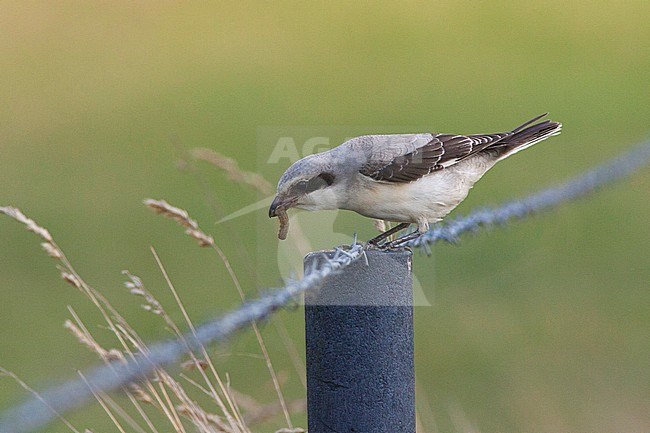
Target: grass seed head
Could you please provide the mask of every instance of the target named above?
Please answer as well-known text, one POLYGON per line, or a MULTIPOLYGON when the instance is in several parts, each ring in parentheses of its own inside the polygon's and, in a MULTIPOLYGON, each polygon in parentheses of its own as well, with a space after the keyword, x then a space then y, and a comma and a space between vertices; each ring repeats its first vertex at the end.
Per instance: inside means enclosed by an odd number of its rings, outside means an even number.
POLYGON ((180 225, 186 228, 185 233, 196 240, 202 247, 214 245, 214 239, 202 231, 199 227, 197 222, 189 216, 188 212, 183 209, 170 205, 169 203, 163 200, 145 199, 144 204, 158 214, 162 215, 175 221, 180 225))
POLYGON ((273 186, 265 179, 257 173, 249 172, 241 169, 235 160, 219 153, 211 149, 203 148, 195 148, 190 151, 190 156, 195 160, 201 160, 209 163, 225 172, 229 179, 234 182, 244 184, 254 188, 265 195, 270 195, 273 191, 273 186))
POLYGON ((0 205, 0 213, 3 213, 8 216, 25 225, 26 229, 36 234, 48 243, 52 243, 53 239, 48 230, 39 225, 33 220, 27 217, 17 208, 11 206, 1 207, 0 205))

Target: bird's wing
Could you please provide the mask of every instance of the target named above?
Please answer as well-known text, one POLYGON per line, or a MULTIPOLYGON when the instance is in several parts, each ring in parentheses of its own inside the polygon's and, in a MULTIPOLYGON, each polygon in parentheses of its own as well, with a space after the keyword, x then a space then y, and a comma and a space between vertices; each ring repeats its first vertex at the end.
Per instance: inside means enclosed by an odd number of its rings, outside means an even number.
POLYGON ((387 182, 408 183, 416 180, 435 171, 444 169, 496 143, 512 133, 497 133, 495 134, 483 134, 466 136, 449 134, 420 134, 373 136, 372 145, 367 147, 369 158, 359 171, 363 175, 378 181, 387 182))

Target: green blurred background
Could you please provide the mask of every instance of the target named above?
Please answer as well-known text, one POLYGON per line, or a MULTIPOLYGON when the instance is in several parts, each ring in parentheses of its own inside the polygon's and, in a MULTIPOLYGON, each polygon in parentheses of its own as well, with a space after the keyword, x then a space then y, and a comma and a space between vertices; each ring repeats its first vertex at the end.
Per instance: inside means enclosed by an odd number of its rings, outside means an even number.
MULTIPOLYGON (((262 172, 273 184, 286 166, 260 167, 260 129, 323 125, 344 131, 373 133, 358 125, 422 125, 427 130, 461 133, 505 131, 543 111, 565 124, 563 134, 514 157, 486 175, 455 214, 523 195, 567 178, 608 159, 649 136, 650 1, 571 2, 554 0, 545 2, 304 2, 134 2, 4 1, 0 7, 0 205, 15 205, 50 230, 82 275, 114 303, 149 342, 168 336, 158 318, 144 312, 122 286, 122 268, 138 274, 180 320, 148 247, 154 245, 196 323, 238 305, 238 297, 215 254, 198 248, 170 222, 154 216, 140 204, 145 197, 163 198, 190 211, 230 257, 248 295, 281 282, 277 262, 276 222, 264 219, 265 210, 216 226, 217 219, 263 197, 203 164, 192 174, 177 167, 180 150, 207 146, 237 159, 244 169, 262 172)), ((648 228, 650 170, 645 170, 588 198, 505 228, 464 238, 460 246, 436 245, 433 259, 418 255, 413 269, 433 306, 416 308, 416 370, 423 431, 542 432, 617 432, 650 430, 650 236, 648 228)), ((96 358, 66 333, 62 326, 71 305, 101 341, 112 342, 91 304, 62 281, 32 234, 7 218, 0 218, 0 363, 39 390, 98 362, 96 358)), ((233 387, 266 402, 276 401, 263 361, 245 354, 259 353, 252 333, 247 331, 213 353, 221 371, 229 374, 233 387)), ((288 399, 301 398, 305 392, 275 326, 262 326, 276 368, 287 377, 284 389, 288 399)), ((99 432, 117 431, 96 404, 68 417, 77 426, 99 432)), ((336 231, 368 237, 374 233, 367 219, 343 213, 336 220, 336 231)), ((301 309, 280 314, 298 351, 304 350, 301 309)), ((21 401, 27 394, 9 379, 0 378, 0 410, 21 401)), ((268 432, 283 426, 280 418, 258 430, 268 432)), ((305 414, 296 414, 293 423, 306 427, 305 414)), ((327 240, 313 242, 314 249, 332 246, 327 240)), ((69 431, 58 423, 42 431, 69 431)))

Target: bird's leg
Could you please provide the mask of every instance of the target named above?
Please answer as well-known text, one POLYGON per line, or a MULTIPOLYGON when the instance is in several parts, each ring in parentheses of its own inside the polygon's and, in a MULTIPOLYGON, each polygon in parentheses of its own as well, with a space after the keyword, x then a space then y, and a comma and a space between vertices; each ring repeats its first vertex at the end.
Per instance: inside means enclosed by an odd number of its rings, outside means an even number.
POLYGON ((416 239, 424 233, 429 230, 429 224, 428 220, 422 218, 418 220, 418 229, 411 233, 409 233, 393 241, 385 243, 384 247, 389 248, 397 248, 406 244, 412 240, 416 239))
POLYGON ((389 249, 394 248, 398 248, 406 246, 407 243, 417 238, 423 234, 417 230, 407 234, 393 241, 385 243, 382 247, 389 249))
POLYGON ((368 242, 369 245, 376 245, 380 242, 393 234, 405 229, 411 224, 409 223, 401 223, 384 232, 374 238, 370 239, 368 242))

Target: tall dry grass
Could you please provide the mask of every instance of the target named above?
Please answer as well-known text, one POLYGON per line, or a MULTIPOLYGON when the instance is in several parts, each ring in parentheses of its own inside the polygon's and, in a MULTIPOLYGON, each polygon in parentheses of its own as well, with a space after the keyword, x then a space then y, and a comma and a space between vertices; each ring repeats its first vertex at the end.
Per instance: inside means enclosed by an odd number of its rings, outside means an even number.
MULTIPOLYGON (((156 251, 152 248, 152 253, 175 301, 175 306, 182 314, 184 324, 176 323, 165 307, 145 285, 141 278, 127 271, 123 271, 126 287, 135 300, 141 302, 145 314, 151 315, 151 320, 157 320, 188 348, 187 359, 174 368, 158 367, 148 380, 130 383, 122 389, 129 402, 127 407, 105 393, 95 389, 88 383, 96 399, 119 432, 158 433, 166 432, 185 433, 250 433, 253 425, 281 418, 279 432, 305 432, 293 424, 290 414, 305 411, 306 405, 304 398, 287 402, 282 391, 282 380, 275 371, 267 346, 256 323, 251 324, 277 397, 277 403, 261 404, 254 398, 233 389, 228 376, 219 371, 207 348, 201 345, 195 351, 185 339, 183 328, 194 334, 195 327, 184 306, 180 295, 169 277, 156 251)), ((0 212, 19 222, 40 238, 43 250, 54 259, 61 278, 79 291, 95 306, 101 320, 115 338, 115 345, 111 347, 102 346, 73 309, 69 307, 70 317, 64 324, 64 328, 84 347, 96 354, 103 363, 124 362, 137 356, 147 357, 149 348, 137 332, 101 292, 90 285, 75 269, 48 230, 34 221, 16 207, 0 207, 0 212)), ((212 249, 225 267, 242 301, 246 299, 243 289, 226 255, 211 235, 203 231, 187 211, 161 200, 146 199, 144 204, 153 211, 176 222, 199 246, 212 249)), ((218 167, 225 169, 231 179, 266 192, 270 185, 260 176, 241 171, 236 164, 229 163, 218 167)), ((294 358, 299 357, 284 327, 280 325, 282 340, 300 375, 304 375, 304 366, 294 358)), ((38 393, 21 380, 15 373, 0 369, 0 373, 14 379, 27 391, 38 397, 38 393)), ((58 416, 72 432, 80 433, 64 416, 58 416)), ((192 156, 207 160, 206 152, 195 152, 192 156)), ((211 153, 213 164, 218 154, 211 153)))

